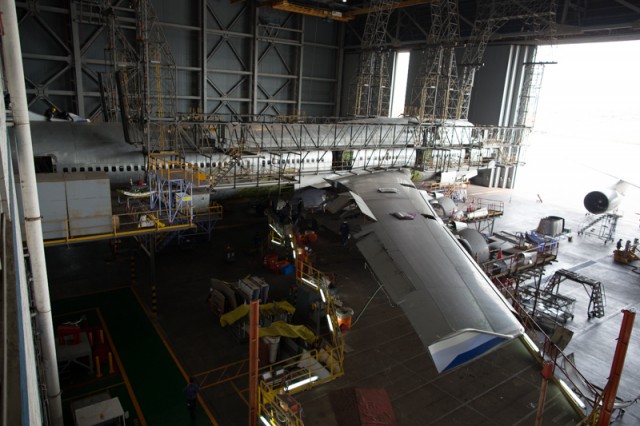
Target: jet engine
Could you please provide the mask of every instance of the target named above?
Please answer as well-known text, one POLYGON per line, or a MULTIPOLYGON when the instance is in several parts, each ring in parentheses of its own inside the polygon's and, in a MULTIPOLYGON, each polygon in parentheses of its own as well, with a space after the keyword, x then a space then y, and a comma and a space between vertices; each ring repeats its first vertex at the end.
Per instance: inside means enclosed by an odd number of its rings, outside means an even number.
POLYGON ((616 184, 609 188, 602 190, 591 191, 584 197, 584 206, 591 214, 602 214, 616 209, 623 199, 627 185, 628 184, 620 179, 616 184))
POLYGON ((469 254, 471 254, 477 263, 481 264, 489 260, 490 256, 488 244, 480 232, 472 228, 466 228, 461 230, 457 233, 459 237, 459 241, 469 254))

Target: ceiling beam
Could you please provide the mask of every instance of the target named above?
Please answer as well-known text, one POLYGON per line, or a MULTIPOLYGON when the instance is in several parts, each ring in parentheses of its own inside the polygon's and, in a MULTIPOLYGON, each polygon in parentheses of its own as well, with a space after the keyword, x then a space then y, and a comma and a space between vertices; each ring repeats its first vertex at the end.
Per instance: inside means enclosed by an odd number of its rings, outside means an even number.
POLYGON ((290 3, 286 0, 261 3, 260 5, 270 6, 271 8, 305 15, 317 17, 330 20, 346 22, 355 19, 352 17, 346 17, 342 12, 328 9, 306 6, 290 3))
MULTIPOLYGON (((437 0, 405 0, 401 1, 395 2, 388 7, 391 11, 399 8, 403 8, 418 5, 432 3, 437 0)), ((365 8, 349 11, 344 13, 344 16, 351 17, 366 14, 370 12, 374 11, 374 8, 370 7, 369 8, 365 8)))

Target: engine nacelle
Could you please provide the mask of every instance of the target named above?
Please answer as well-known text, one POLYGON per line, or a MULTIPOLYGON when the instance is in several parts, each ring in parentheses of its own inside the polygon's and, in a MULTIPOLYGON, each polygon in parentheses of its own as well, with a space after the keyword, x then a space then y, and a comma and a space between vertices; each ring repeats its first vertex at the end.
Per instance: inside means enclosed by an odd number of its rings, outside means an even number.
POLYGON ((588 192, 584 199, 584 206, 591 214, 602 214, 616 209, 622 201, 623 195, 614 189, 607 189, 605 190, 588 192))
POLYGON ((477 263, 481 264, 489 260, 490 256, 488 244, 481 233, 472 228, 465 228, 456 233, 460 237, 459 241, 462 245, 477 262, 477 263))

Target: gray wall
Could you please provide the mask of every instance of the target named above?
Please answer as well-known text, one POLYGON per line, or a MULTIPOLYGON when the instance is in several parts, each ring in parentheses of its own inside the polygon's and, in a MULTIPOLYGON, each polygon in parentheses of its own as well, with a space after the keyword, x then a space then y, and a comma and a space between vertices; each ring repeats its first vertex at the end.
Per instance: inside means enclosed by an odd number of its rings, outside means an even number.
MULTIPOLYGON (((336 114, 336 91, 340 48, 340 23, 264 8, 255 9, 252 2, 230 2, 226 0, 207 0, 180 2, 165 0, 152 0, 152 4, 160 22, 170 50, 176 62, 177 110, 185 114, 196 109, 207 113, 230 114, 247 114, 256 113, 289 115, 295 114, 332 116, 336 114)), ((27 3, 17 4, 30 109, 41 114, 51 106, 100 120, 99 74, 111 71, 107 29, 98 10, 88 6, 92 2, 66 1, 36 1, 38 7, 30 8, 27 3)), ((126 38, 135 43, 134 14, 126 10, 117 12, 124 23, 126 38)))
POLYGON ((533 59, 535 52, 535 46, 504 45, 506 46, 489 46, 486 50, 483 60, 484 66, 477 71, 470 104, 469 119, 473 124, 510 126, 515 124, 519 96, 522 86, 524 63, 533 59))

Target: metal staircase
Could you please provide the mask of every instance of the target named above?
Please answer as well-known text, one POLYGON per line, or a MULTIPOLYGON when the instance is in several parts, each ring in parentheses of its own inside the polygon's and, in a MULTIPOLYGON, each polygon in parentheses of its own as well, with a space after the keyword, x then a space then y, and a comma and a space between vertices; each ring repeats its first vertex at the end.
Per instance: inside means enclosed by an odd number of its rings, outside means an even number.
POLYGON ((587 311, 589 319, 594 318, 600 318, 604 316, 604 308, 606 301, 606 297, 604 292, 604 288, 601 282, 592 279, 569 270, 561 269, 555 272, 544 289, 544 292, 549 293, 557 293, 561 282, 567 279, 582 284, 589 297, 589 303, 587 311), (591 288, 591 292, 587 287, 587 286, 591 288))
POLYGON ((209 177, 209 189, 211 190, 215 189, 216 185, 221 182, 230 171, 241 161, 243 149, 242 144, 239 146, 234 146, 225 153, 229 157, 229 161, 225 162, 222 167, 220 167, 213 171, 209 177))
POLYGON ((595 236, 605 242, 603 243, 613 242, 618 219, 622 216, 614 212, 615 213, 608 213, 600 215, 589 216, 587 222, 578 230, 578 235, 588 235, 595 236))

